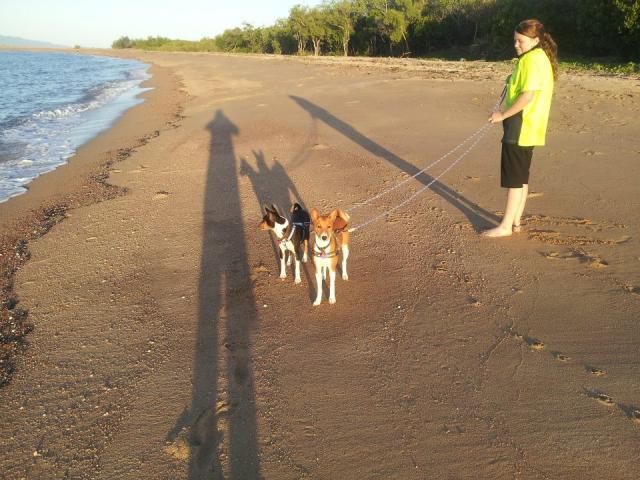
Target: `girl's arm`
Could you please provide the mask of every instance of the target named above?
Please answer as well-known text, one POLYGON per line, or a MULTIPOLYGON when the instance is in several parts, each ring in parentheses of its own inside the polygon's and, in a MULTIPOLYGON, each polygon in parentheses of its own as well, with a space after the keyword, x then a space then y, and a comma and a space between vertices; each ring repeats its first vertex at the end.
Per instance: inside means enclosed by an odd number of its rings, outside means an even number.
POLYGON ((533 99, 535 95, 535 91, 524 91, 519 95, 515 101, 507 111, 503 112, 497 111, 498 112, 493 112, 489 119, 489 123, 497 123, 518 113, 524 109, 533 99))

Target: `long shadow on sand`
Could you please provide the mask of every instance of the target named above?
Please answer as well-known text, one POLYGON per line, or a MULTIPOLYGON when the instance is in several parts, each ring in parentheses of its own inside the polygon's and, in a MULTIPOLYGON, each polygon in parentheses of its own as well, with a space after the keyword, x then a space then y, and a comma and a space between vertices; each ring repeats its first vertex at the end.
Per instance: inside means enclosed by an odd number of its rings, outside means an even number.
POLYGON ((256 323, 257 315, 244 235, 233 138, 240 131, 219 109, 208 126, 211 137, 204 205, 201 269, 199 279, 197 341, 193 363, 191 408, 177 421, 176 430, 190 424, 189 480, 225 478, 218 450, 223 439, 228 465, 227 478, 237 480, 261 478, 257 442, 254 377, 250 348, 250 334, 256 323))
MULTIPOLYGON (((323 108, 303 98, 293 95, 289 97, 310 114, 312 118, 320 120, 371 153, 386 160, 411 176, 419 172, 420 168, 401 158, 365 136, 349 124, 338 118, 323 108)), ((493 213, 487 211, 464 197, 439 181, 435 181, 430 188, 462 212, 477 231, 493 225, 490 221, 499 222, 500 218, 493 213)), ((426 186, 434 179, 426 173, 422 173, 415 178, 426 186)))

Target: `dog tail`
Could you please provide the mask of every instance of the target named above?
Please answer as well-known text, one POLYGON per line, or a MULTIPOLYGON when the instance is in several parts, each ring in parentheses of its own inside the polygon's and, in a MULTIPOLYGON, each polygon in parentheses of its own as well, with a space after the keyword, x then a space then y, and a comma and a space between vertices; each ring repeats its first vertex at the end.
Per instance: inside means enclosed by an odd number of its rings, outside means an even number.
POLYGON ((340 209, 337 209, 338 213, 338 217, 342 218, 347 225, 350 220, 350 215, 346 212, 340 209))
POLYGON ((348 222, 350 218, 349 214, 340 209, 335 209, 337 210, 337 214, 336 218, 333 223, 334 231, 337 233, 347 230, 348 222))

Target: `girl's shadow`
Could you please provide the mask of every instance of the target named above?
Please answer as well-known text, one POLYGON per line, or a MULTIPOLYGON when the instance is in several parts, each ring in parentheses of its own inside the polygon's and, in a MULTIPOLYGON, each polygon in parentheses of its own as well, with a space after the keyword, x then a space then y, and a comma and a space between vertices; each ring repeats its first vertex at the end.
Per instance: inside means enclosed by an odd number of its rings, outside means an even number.
POLYGON ((420 169, 408 161, 400 157, 364 135, 351 125, 337 117, 325 109, 303 98, 293 95, 289 97, 310 114, 311 118, 320 120, 374 155, 384 159, 404 172, 410 175, 417 175, 416 179, 425 185, 430 185, 432 190, 463 213, 477 232, 479 232, 492 225, 491 221, 497 223, 501 220, 495 213, 489 212, 443 183, 435 180, 432 176, 425 172, 419 174, 420 169))

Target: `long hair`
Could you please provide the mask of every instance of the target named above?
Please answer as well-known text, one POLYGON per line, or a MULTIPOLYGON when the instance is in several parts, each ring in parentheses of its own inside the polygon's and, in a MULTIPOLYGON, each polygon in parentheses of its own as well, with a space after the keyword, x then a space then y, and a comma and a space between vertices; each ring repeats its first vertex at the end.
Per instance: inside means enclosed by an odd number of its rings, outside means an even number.
POLYGON ((551 35, 546 32, 543 24, 536 19, 529 19, 523 21, 518 24, 515 30, 518 33, 531 38, 538 38, 540 46, 545 52, 551 63, 554 79, 557 79, 558 73, 557 46, 551 35))

